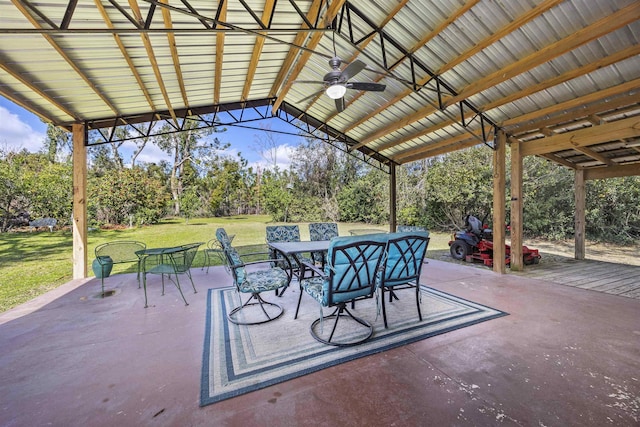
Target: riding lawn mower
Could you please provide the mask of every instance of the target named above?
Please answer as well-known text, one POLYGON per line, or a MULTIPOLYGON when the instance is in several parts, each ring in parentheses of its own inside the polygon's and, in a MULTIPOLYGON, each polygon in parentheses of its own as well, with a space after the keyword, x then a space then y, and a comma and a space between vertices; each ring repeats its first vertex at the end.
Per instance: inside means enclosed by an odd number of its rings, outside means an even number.
MULTIPOLYGON (((451 256, 457 260, 464 260, 468 262, 482 262, 485 266, 493 267, 493 237, 492 230, 476 217, 471 215, 466 215, 465 222, 466 229, 454 233, 453 238, 449 243, 451 256)), ((523 259, 524 265, 538 264, 541 257, 538 250, 522 246, 523 259)), ((510 246, 505 244, 505 249, 506 265, 510 265, 510 246)))

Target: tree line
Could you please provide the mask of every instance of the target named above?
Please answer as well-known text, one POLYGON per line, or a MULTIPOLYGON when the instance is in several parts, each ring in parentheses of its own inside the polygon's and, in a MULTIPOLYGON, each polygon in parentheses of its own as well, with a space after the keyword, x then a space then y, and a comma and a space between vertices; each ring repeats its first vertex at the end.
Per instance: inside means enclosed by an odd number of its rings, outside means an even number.
MULTIPOLYGON (((307 137, 295 148, 289 168, 278 168, 276 158, 265 168, 251 167, 241 154, 234 156, 224 154, 229 145, 221 141, 225 129, 198 129, 194 127, 182 133, 167 133, 157 137, 136 141, 136 149, 127 165, 123 159, 121 141, 88 147, 88 218, 90 226, 139 226, 155 223, 168 216, 180 216, 187 220, 201 216, 223 216, 253 214, 268 214, 277 222, 341 221, 380 224, 389 222, 389 180, 387 174, 317 139, 307 137), (154 144, 168 155, 169 160, 153 163, 139 162, 139 155, 149 144, 154 144)), ((397 220, 399 224, 426 226, 429 230, 449 231, 462 227, 466 214, 473 214, 490 224, 492 203, 492 151, 484 145, 412 163, 397 167, 397 220)), ((0 230, 6 231, 24 224, 27 218, 54 217, 60 225, 70 224, 72 212, 72 171, 69 134, 49 126, 43 149, 37 153, 0 150, 0 230)), ((574 232, 574 172, 537 156, 524 159, 523 187, 525 236, 552 239, 571 239, 574 232)), ((588 239, 627 244, 637 243, 640 236, 640 177, 629 177, 587 182, 586 234, 588 239)), ((258 147, 266 158, 272 155, 279 142, 268 132, 258 138, 258 147)))

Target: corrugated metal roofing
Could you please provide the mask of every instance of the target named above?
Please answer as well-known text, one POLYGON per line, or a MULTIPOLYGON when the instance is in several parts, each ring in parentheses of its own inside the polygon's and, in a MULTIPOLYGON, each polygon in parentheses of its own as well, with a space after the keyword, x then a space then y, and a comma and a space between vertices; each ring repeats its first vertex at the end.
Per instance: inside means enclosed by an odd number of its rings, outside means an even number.
MULTIPOLYGON (((634 0, 401 0, 301 1, 245 0, 172 2, 151 0, 97 0, 22 2, 0 0, 0 94, 58 125, 67 126, 76 122, 103 123, 110 117, 132 122, 156 112, 166 118, 178 111, 202 108, 209 111, 217 104, 274 99, 277 105, 291 105, 348 137, 354 149, 368 148, 399 164, 484 142, 491 142, 497 128, 506 131, 511 139, 532 144, 561 133, 640 115, 640 4, 634 0), (369 66, 349 81, 386 83, 385 92, 347 91, 343 113, 322 91, 324 87, 299 81, 322 81, 334 52, 345 64, 358 59, 369 66)), ((613 134, 611 142, 604 136, 589 145, 591 152, 562 145, 557 151, 537 153, 571 167, 613 166, 640 162, 638 125, 613 134)))

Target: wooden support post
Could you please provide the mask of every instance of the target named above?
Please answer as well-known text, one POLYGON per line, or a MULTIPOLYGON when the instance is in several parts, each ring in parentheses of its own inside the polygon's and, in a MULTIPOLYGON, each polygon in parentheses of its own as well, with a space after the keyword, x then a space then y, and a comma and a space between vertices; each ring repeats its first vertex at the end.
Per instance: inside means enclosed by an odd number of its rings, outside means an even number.
POLYGON ((585 260, 585 222, 586 218, 585 214, 586 196, 585 175, 585 171, 581 169, 575 170, 575 185, 574 183, 575 201, 575 259, 580 260, 585 260))
POLYGON ((87 218, 86 195, 87 169, 87 162, 85 140, 86 142, 86 132, 84 124, 75 124, 72 126, 73 146, 73 221, 72 225, 73 253, 73 279, 87 278, 87 218))
POLYGON ((390 216, 389 220, 390 224, 390 232, 395 232, 397 224, 397 190, 396 185, 397 187, 396 167, 395 163, 390 163, 390 178, 389 187, 390 195, 389 199, 390 205, 390 216))
POLYGON ((493 250, 493 270, 498 273, 502 274, 506 273, 505 251, 505 192, 506 146, 506 134, 502 131, 498 131, 495 143, 495 147, 493 155, 493 250))
POLYGON ((510 146, 511 148, 511 203, 510 224, 511 248, 510 265, 511 271, 522 271, 524 264, 522 249, 523 240, 522 236, 523 230, 523 222, 522 218, 523 214, 522 186, 523 164, 523 158, 520 151, 521 143, 517 141, 513 141, 510 146))

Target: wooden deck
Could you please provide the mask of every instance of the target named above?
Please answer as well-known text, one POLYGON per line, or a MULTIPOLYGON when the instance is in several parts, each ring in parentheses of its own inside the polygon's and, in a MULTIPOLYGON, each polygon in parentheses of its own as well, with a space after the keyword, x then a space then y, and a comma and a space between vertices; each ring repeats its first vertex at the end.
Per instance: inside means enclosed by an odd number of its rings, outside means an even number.
POLYGON ((539 265, 528 267, 522 272, 515 272, 511 273, 567 286, 613 294, 630 298, 640 299, 640 266, 622 264, 592 260, 577 260, 570 258, 556 257, 552 260, 544 260, 539 265))

